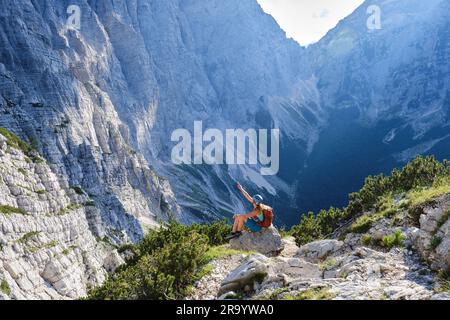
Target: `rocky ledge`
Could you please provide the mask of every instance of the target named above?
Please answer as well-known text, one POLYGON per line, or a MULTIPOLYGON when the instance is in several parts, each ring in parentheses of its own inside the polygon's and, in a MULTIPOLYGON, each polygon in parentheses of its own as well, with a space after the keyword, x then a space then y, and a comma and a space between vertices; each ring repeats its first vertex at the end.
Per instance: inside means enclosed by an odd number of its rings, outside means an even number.
POLYGON ((450 255, 448 244, 450 239, 449 226, 450 196, 446 195, 438 198, 419 208, 415 208, 418 219, 416 226, 407 220, 407 215, 401 212, 394 217, 380 220, 373 224, 364 234, 347 231, 339 235, 337 239, 326 239, 313 242, 298 247, 292 237, 282 239, 274 228, 260 234, 246 233, 238 239, 230 241, 230 248, 249 251, 246 256, 241 255, 213 261, 211 273, 208 277, 208 286, 198 285, 194 287, 194 295, 196 299, 237 299, 340 299, 439 300, 450 300, 450 294, 442 276, 448 272, 450 264, 450 255), (206 287, 215 289, 206 293, 206 287))

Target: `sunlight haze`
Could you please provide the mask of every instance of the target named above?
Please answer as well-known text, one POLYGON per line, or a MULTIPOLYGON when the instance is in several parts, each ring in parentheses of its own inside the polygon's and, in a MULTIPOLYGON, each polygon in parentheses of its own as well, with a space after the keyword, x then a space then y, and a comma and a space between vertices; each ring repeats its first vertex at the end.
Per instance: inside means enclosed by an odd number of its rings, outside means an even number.
POLYGON ((335 27, 338 22, 350 14, 360 5, 365 1, 361 0, 317 0, 313 1, 309 0, 257 0, 266 13, 271 14, 286 33, 288 38, 293 38, 302 45, 308 45, 318 41, 331 29, 335 27))

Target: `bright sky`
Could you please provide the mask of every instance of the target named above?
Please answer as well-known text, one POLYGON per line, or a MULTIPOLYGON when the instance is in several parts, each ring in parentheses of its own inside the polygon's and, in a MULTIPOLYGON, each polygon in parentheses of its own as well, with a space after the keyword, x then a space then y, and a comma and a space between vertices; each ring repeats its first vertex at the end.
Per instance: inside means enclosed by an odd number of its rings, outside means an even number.
POLYGON ((365 1, 363 0, 257 0, 265 12, 273 16, 284 31, 286 32, 287 36, 294 39, 302 45, 307 45, 319 41, 328 31, 336 26, 339 21, 350 14, 360 5, 365 1))

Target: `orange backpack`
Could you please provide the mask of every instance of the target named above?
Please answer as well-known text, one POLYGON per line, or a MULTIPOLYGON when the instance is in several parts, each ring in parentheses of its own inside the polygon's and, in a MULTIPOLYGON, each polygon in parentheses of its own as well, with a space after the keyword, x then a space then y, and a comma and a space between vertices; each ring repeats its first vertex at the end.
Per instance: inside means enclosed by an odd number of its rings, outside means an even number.
POLYGON ((274 215, 273 212, 272 208, 266 207, 261 211, 263 211, 264 219, 263 221, 259 221, 258 224, 260 226, 264 228, 269 228, 272 224, 274 215))

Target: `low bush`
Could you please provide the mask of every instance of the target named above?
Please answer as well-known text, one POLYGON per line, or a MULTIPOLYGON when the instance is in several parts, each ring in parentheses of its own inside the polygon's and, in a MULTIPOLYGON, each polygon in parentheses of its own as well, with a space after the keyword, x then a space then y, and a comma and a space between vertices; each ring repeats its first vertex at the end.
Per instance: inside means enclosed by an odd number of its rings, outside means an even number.
POLYGON ((320 211, 316 217, 312 211, 302 217, 300 223, 296 225, 291 229, 290 233, 296 240, 296 244, 300 246, 315 240, 320 239, 325 237, 334 231, 338 226, 344 215, 343 211, 335 208, 330 208, 328 211, 324 210, 320 211))
POLYGON ((216 258, 224 254, 235 254, 215 249, 211 246, 224 243, 223 236, 230 231, 224 222, 217 222, 210 225, 198 225, 186 226, 172 222, 158 230, 153 230, 149 232, 140 244, 123 246, 119 251, 131 251, 132 257, 125 265, 119 268, 102 286, 92 289, 89 293, 88 299, 149 299, 153 300, 182 299, 189 293, 190 285, 209 270, 206 265, 211 259, 216 258))
POLYGON ((386 236, 383 237, 381 242, 382 246, 390 250, 391 249, 394 247, 403 247, 405 238, 404 237, 398 229, 396 232, 390 235, 386 236))
MULTIPOLYGON (((291 233, 296 239, 296 244, 301 245, 316 240, 324 238, 339 228, 345 227, 341 234, 346 231, 363 233, 370 229, 371 225, 379 219, 394 217, 399 207, 414 207, 441 195, 450 193, 450 162, 446 160, 440 162, 431 156, 425 157, 419 156, 408 164, 401 170, 394 169, 390 176, 380 175, 367 177, 361 189, 349 195, 349 205, 342 210, 332 208, 327 211, 323 210, 316 215, 311 212, 302 216, 299 224, 292 227, 291 233), (394 195, 406 194, 405 201, 394 204, 394 195), (352 223, 348 229, 346 225, 365 212, 366 213, 352 223), (367 212, 375 212, 368 215, 367 212)), ((409 210, 413 212, 414 208, 409 210)))

